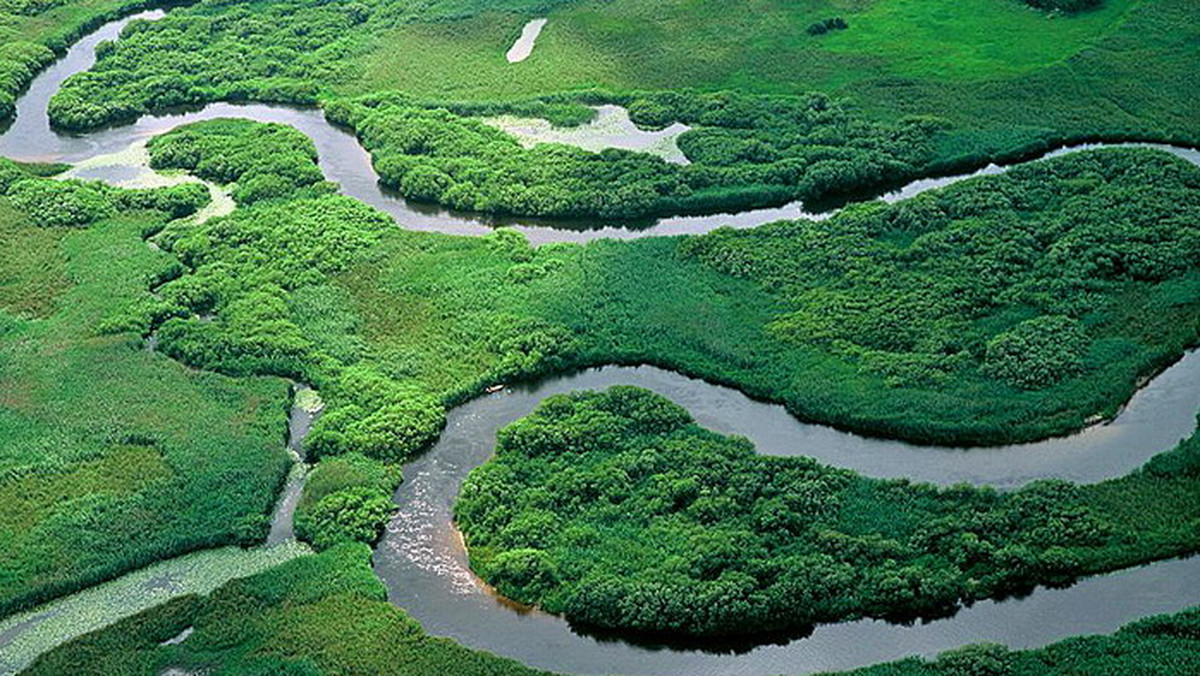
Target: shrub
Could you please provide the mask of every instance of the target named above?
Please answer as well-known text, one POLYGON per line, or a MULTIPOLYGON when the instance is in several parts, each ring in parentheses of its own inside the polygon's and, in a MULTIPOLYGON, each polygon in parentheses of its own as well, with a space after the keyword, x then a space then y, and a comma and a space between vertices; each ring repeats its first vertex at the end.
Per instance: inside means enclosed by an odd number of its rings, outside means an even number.
POLYGON ((374 543, 380 536, 395 507, 389 495, 382 495, 366 486, 340 490, 325 496, 309 509, 297 513, 295 524, 297 536, 310 543, 319 550, 327 549, 341 543, 350 542, 374 543))

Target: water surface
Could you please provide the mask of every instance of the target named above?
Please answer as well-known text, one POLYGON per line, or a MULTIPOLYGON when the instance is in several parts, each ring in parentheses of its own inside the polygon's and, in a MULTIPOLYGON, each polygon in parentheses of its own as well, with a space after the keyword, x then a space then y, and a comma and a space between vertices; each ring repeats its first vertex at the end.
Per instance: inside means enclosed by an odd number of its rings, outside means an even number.
POLYGON ((591 370, 485 396, 450 411, 447 427, 434 448, 405 467, 405 482, 395 494, 398 510, 374 556, 375 571, 388 587, 390 600, 412 614, 428 631, 538 667, 577 674, 697 674, 707 676, 794 674, 861 666, 917 653, 930 655, 971 642, 996 641, 1015 647, 1040 646, 1071 635, 1109 632, 1144 615, 1181 610, 1200 602, 1200 558, 1160 563, 1084 580, 1069 589, 1040 589, 1025 599, 980 603, 952 617, 913 627, 870 620, 818 627, 812 635, 781 644, 747 642, 665 646, 577 633, 564 619, 518 606, 494 595, 469 569, 466 553, 452 522, 453 504, 465 475, 491 457, 498 429, 530 413, 546 396, 583 389, 602 389, 618 383, 646 387, 686 407, 702 427, 750 438, 763 454, 805 455, 875 477, 906 478, 943 484, 966 482, 1010 487, 1048 476, 1089 483, 1126 474, 1192 432, 1200 402, 1200 353, 1192 352, 1138 393, 1115 420, 1068 437, 993 449, 936 448, 863 437, 797 421, 781 406, 754 401, 737 391, 651 367, 609 367, 591 370))

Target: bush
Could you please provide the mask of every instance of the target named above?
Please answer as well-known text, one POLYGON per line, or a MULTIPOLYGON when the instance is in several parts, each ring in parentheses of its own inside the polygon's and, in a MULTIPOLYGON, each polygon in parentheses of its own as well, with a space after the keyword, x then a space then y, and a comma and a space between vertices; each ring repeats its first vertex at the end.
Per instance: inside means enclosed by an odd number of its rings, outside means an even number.
MULTIPOLYGON (((547 397, 533 414, 500 431, 494 457, 470 474, 455 505, 455 518, 466 539, 474 570, 503 593, 582 623, 608 629, 706 636, 801 630, 812 625, 866 616, 893 619, 939 616, 971 601, 1194 550, 1199 546, 1188 527, 1162 529, 1145 539, 1143 531, 1164 518, 1183 525, 1200 513, 1200 507, 1185 504, 1196 480, 1186 463, 1151 461, 1146 470, 1100 484, 1079 487, 1062 481, 1042 481, 1008 493, 962 485, 947 488, 866 478, 850 471, 823 466, 800 455, 761 457, 745 439, 724 437, 697 427, 682 409, 656 394, 628 387, 547 397), (1125 500, 1150 490, 1158 501, 1131 511, 1125 500)), ((973 647, 941 660, 949 674, 988 674, 1008 663, 1005 651, 973 647)), ((1166 457, 1198 449, 1196 436, 1166 457)))
POLYGON ((109 190, 102 185, 77 181, 57 181, 41 179, 29 179, 18 182, 11 186, 8 193, 9 199, 14 206, 28 214, 35 224, 44 227, 85 227, 99 220, 113 216, 117 212, 109 196, 109 190))
POLYGON ((983 369, 988 375, 1025 389, 1041 389, 1055 384, 1067 377, 1078 374, 1083 367, 1083 354, 1087 340, 1077 321, 1066 316, 1041 316, 1021 323, 1012 329, 997 336, 988 343, 983 369))
POLYGON ((298 537, 310 543, 320 551, 346 542, 374 543, 382 533, 394 509, 390 494, 381 495, 377 492, 365 487, 342 489, 323 497, 310 508, 296 514, 295 529, 298 537))

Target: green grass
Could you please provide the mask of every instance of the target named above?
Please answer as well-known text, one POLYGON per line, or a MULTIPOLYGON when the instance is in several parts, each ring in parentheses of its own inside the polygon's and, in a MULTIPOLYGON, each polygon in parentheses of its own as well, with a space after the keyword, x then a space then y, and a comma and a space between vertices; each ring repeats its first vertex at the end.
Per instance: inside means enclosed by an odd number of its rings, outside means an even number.
POLYGON ((58 298, 71 285, 66 270, 66 258, 59 245, 65 235, 65 231, 33 227, 9 206, 3 206, 0 215, 0 238, 6 245, 0 249, 0 298, 0 307, 14 315, 28 317, 41 317, 50 314, 56 306, 58 298))
POLYGON ((991 0, 936 1, 910 0, 874 0, 861 13, 846 15, 851 29, 831 33, 823 39, 822 49, 834 54, 874 57, 886 62, 888 74, 939 80, 984 80, 1016 76, 1062 63, 1074 55, 1093 47, 1117 31, 1135 8, 1151 4, 1137 0, 1105 0, 1099 9, 1068 17, 1054 16, 1032 9, 1020 2, 998 2, 991 0))
POLYGON ((761 0, 734 8, 714 0, 616 0, 612 2, 577 2, 553 10, 530 58, 519 64, 507 64, 504 55, 530 14, 524 13, 490 13, 453 22, 412 23, 380 36, 364 58, 363 76, 343 86, 347 91, 362 92, 397 89, 428 97, 496 98, 541 95, 552 91, 597 87, 621 91, 634 89, 727 88, 777 94, 826 90, 877 77, 908 76, 942 80, 979 80, 1020 75, 1058 63, 1112 34, 1139 0, 1108 0, 1101 9, 1068 18, 1052 18, 1021 3, 1002 0, 810 0, 803 2, 761 0), (850 29, 815 38, 803 30, 811 23, 835 16, 845 17, 850 29))
POLYGON ((200 548, 259 539, 287 461, 282 448, 287 387, 276 379, 235 379, 193 371, 145 349, 137 333, 108 334, 99 330, 111 316, 154 302, 148 287, 173 266, 173 256, 148 249, 141 234, 162 227, 164 216, 156 212, 126 212, 80 229, 44 229, 0 199, 0 229, 8 239, 0 264, 5 306, 0 312, 0 512, 0 613, 7 613, 104 580, 150 562, 200 548), (11 243, 39 245, 16 255, 11 243))

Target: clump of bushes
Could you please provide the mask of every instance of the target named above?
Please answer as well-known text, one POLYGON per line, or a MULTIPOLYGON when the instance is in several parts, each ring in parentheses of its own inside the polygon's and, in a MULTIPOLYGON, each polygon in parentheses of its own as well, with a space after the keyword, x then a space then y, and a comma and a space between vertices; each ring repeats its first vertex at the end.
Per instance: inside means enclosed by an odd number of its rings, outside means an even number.
POLYGON ((841 17, 834 17, 813 23, 807 27, 806 32, 810 35, 816 36, 821 35, 833 30, 843 30, 848 28, 847 22, 841 17))
POLYGON ((10 163, 0 168, 0 194, 6 194, 11 204, 28 215, 35 224, 44 227, 67 228, 85 227, 100 220, 112 217, 120 211, 139 210, 154 210, 162 212, 173 220, 193 214, 208 203, 212 197, 203 185, 193 183, 150 189, 124 190, 112 187, 100 182, 72 180, 63 181, 40 178, 19 178, 20 174, 29 175, 10 163))
POLYGON ((59 181, 39 179, 32 179, 16 183, 8 190, 8 198, 13 205, 30 216, 33 222, 43 227, 84 227, 104 218, 111 217, 116 211, 107 189, 102 184, 78 181, 59 181))
POLYGON ((332 408, 314 424, 305 445, 311 455, 318 458, 349 453, 357 453, 388 462, 401 461, 430 444, 441 431, 445 423, 445 414, 440 402, 414 383, 403 383, 386 377, 368 367, 356 365, 343 372, 335 384, 324 392, 332 408))
POLYGON ((317 152, 310 139, 292 127, 276 124, 264 124, 242 119, 215 119, 183 126, 155 138, 148 144, 152 166, 157 169, 184 169, 202 178, 222 184, 236 184, 233 195, 238 204, 247 205, 263 200, 287 197, 297 190, 321 183, 325 179, 317 164, 317 152))
POLYGON ((376 541, 395 507, 390 495, 383 495, 364 487, 350 487, 330 494, 296 515, 295 525, 297 536, 310 543, 320 551, 344 542, 359 542, 370 544, 376 541))
POLYGON ((1087 339, 1077 320, 1059 315, 1050 315, 1025 321, 989 341, 982 370, 991 376, 1025 389, 1039 389, 1052 385, 1082 370, 1087 339))
POLYGON ((1167 454, 1171 461, 1100 484, 1078 486, 1060 481, 1040 481, 1011 492, 965 486, 942 488, 899 480, 878 480, 819 464, 801 455, 761 457, 746 439, 720 436, 696 426, 685 411, 654 392, 616 386, 604 392, 584 392, 547 398, 533 414, 500 431, 495 457, 469 475, 454 510, 477 572, 504 593, 586 625, 630 631, 715 635, 803 629, 817 623, 868 617, 895 619, 943 615, 963 603, 1197 550, 1191 522, 1200 512, 1192 500, 1196 478, 1190 462, 1200 455, 1200 435, 1167 454), (1121 501, 1152 493, 1157 500, 1130 511, 1121 501))
POLYGON ((657 128, 676 121, 695 126, 678 141, 692 163, 680 166, 648 154, 612 149, 596 153, 569 146, 548 143, 526 149, 513 137, 478 120, 400 95, 374 95, 329 104, 325 112, 330 121, 353 128, 369 152, 382 181, 407 197, 475 211, 534 216, 628 218, 749 208, 850 191, 918 173, 933 156, 932 139, 941 126, 936 120, 912 118, 893 124, 870 123, 846 106, 825 96, 775 97, 731 93, 657 92, 607 98, 628 106, 636 123, 657 128))

